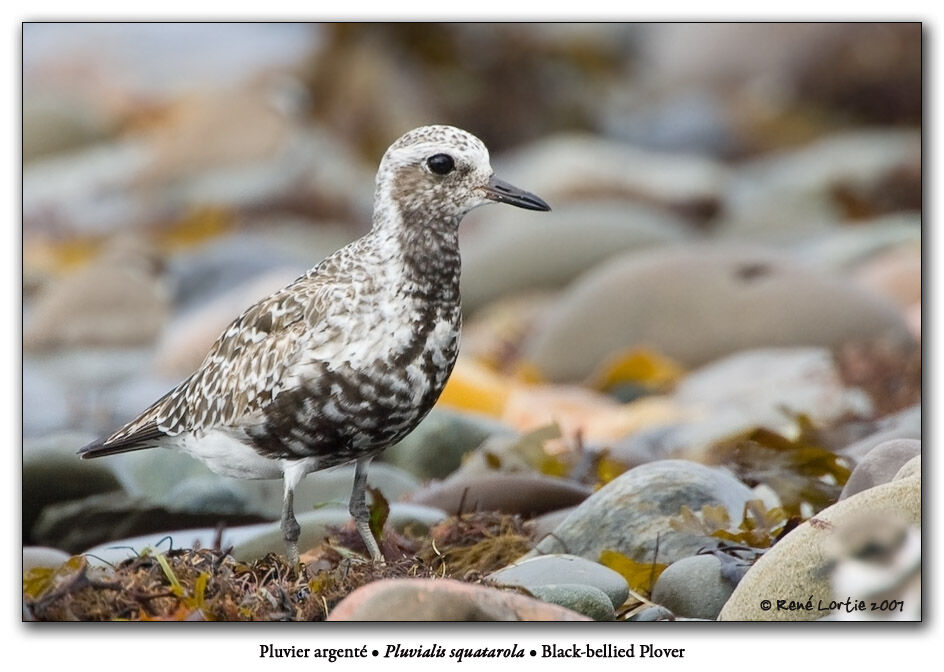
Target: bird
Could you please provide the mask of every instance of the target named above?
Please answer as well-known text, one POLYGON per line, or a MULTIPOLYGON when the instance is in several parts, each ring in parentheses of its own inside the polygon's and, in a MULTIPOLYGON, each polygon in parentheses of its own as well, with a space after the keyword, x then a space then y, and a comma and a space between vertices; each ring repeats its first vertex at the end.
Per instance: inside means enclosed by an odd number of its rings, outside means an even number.
POLYGON ((495 177, 485 143, 467 131, 449 125, 429 125, 408 131, 390 146, 381 159, 375 181, 372 222, 369 232, 325 258, 295 281, 249 307, 220 335, 196 371, 132 420, 107 437, 78 450, 84 460, 155 447, 178 449, 204 462, 215 473, 238 478, 284 480, 280 526, 289 563, 299 567, 298 541, 301 530, 294 514, 293 493, 306 474, 351 462, 355 465, 349 512, 373 562, 385 562, 369 526, 366 486, 369 463, 378 454, 410 433, 430 411, 444 388, 458 355, 461 326, 459 223, 471 209, 496 202, 534 211, 550 211, 550 206, 539 197, 495 177))

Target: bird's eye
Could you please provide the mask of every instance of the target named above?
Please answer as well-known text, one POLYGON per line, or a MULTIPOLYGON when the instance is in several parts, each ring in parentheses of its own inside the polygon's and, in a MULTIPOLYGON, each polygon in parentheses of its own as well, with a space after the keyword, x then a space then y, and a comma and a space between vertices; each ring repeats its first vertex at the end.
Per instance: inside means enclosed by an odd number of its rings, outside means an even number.
POLYGON ((447 154, 440 153, 429 157, 426 162, 427 166, 431 172, 440 175, 445 175, 449 173, 454 169, 455 165, 454 159, 447 154))

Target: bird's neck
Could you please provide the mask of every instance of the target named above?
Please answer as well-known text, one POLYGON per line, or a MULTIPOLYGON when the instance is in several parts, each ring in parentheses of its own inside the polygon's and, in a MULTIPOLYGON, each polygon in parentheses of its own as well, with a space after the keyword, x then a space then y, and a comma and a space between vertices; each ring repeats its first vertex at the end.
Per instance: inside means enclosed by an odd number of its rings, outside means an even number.
POLYGON ((450 297, 455 292, 457 298, 460 266, 458 242, 458 218, 432 216, 428 213, 416 212, 402 212, 392 209, 387 212, 375 210, 374 225, 371 233, 377 240, 378 246, 382 248, 401 265, 407 278, 437 294, 443 292, 450 297))

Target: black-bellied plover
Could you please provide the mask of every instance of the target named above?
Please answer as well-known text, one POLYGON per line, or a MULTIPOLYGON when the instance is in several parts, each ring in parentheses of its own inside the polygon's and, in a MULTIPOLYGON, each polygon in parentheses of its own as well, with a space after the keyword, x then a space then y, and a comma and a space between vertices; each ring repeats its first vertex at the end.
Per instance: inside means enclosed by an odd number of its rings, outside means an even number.
POLYGON ((349 509, 373 561, 383 558, 370 529, 365 494, 368 465, 374 456, 412 431, 435 404, 456 361, 461 324, 458 225, 466 212, 494 201, 541 212, 551 209, 541 198, 494 178, 486 147, 477 137, 457 128, 441 125, 418 128, 403 135, 384 154, 377 175, 371 232, 329 256, 290 285, 250 307, 225 330, 195 373, 114 434, 79 450, 83 459, 160 446, 178 448, 204 461, 214 472, 241 478, 284 478, 284 496, 281 523, 289 561, 297 565, 299 528, 293 512, 293 491, 307 473, 354 461, 355 473, 349 509))

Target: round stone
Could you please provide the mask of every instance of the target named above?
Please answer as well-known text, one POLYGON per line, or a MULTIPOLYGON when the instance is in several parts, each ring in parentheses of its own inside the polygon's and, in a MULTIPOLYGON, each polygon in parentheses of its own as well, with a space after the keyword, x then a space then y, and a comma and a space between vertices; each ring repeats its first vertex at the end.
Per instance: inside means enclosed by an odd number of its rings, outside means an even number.
POLYGON ((601 590, 592 586, 577 583, 573 584, 567 583, 563 584, 548 584, 534 587, 529 589, 533 596, 543 601, 563 607, 582 614, 591 618, 596 621, 611 621, 615 619, 615 611, 608 596, 601 590))
POLYGON ((553 382, 583 381, 605 360, 632 347, 650 347, 690 368, 738 351, 761 347, 810 346, 834 347, 847 342, 884 339, 895 345, 915 345, 915 341, 900 310, 892 303, 841 277, 825 274, 787 260, 771 250, 723 244, 702 244, 667 247, 619 256, 575 280, 524 343, 522 357, 553 382))
POLYGON ((921 441, 914 439, 895 439, 881 443, 873 448, 853 470, 844 487, 839 499, 844 499, 875 486, 893 480, 903 466, 913 458, 920 456, 921 452, 921 441))
POLYGON ((550 554, 522 560, 492 573, 488 578, 496 583, 521 586, 531 590, 541 586, 561 584, 579 584, 589 586, 602 591, 609 599, 613 608, 619 608, 628 598, 628 586, 626 580, 617 572, 609 568, 581 557, 564 554, 550 554))
POLYGON ((683 505, 697 512, 706 504, 723 506, 732 520, 740 520, 745 502, 755 498, 754 493, 727 471, 684 460, 663 460, 642 465, 624 473, 603 487, 578 506, 552 533, 540 541, 528 557, 551 553, 568 553, 596 561, 604 550, 616 551, 639 562, 670 563, 695 554, 699 549, 716 545, 718 540, 712 537, 674 530, 670 522, 680 515, 683 505))
POLYGON ((670 565, 661 573, 653 588, 651 597, 652 601, 665 607, 678 616, 683 617, 715 620, 736 587, 722 576, 720 560, 713 555, 703 554, 684 558, 670 565))

